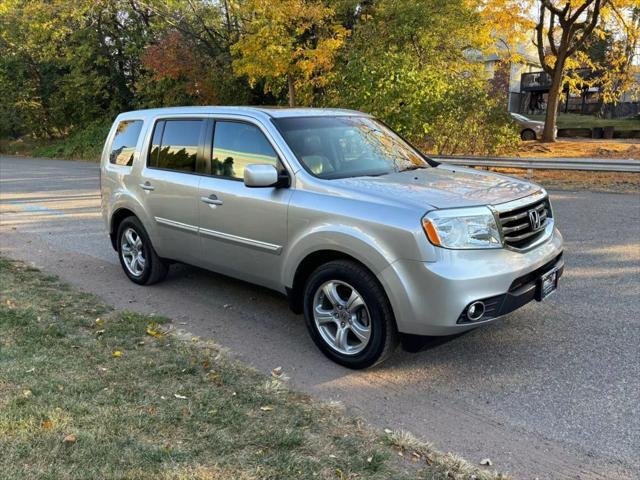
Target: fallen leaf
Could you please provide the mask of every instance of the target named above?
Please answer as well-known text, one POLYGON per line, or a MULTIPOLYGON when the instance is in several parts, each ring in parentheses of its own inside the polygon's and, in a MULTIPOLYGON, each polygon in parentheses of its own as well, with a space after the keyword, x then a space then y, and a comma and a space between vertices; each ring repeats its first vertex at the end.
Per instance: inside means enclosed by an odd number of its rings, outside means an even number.
POLYGON ((112 353, 113 357, 118 358, 120 358, 122 356, 122 352, 120 351, 115 351, 112 353))
POLYGON ((480 465, 487 466, 492 466, 493 462, 488 458, 487 458, 480 460, 480 465))
POLYGON ((161 330, 159 325, 156 323, 151 323, 147 325, 146 329, 146 333, 151 336, 156 338, 160 338, 164 336, 165 332, 161 330))
POLYGON ((265 411, 272 411, 273 409, 273 407, 271 406, 262 406, 261 405, 260 410, 265 411))
POLYGON ((53 427, 53 423, 51 420, 47 419, 42 422, 41 427, 44 429, 50 429, 53 427))
POLYGON ((104 320, 103 320, 100 318, 96 318, 95 323, 95 325, 100 327, 104 325, 104 320))
POLYGON ((64 437, 63 442, 66 444, 72 444, 76 443, 77 440, 75 435, 71 434, 64 437))
POLYGON ((372 456, 371 456, 367 458, 367 462, 370 463, 372 462, 373 458, 372 456))
POLYGON ((333 454, 329 454, 329 458, 333 458, 333 459, 337 458, 337 456, 333 454))
POLYGON ((182 395, 176 394, 174 392, 174 397, 178 399, 187 399, 187 397, 182 395))
POLYGON ((386 434, 390 434, 393 433, 391 429, 385 428, 384 431, 386 434))
POLYGON ((24 397, 27 398, 31 397, 33 394, 31 390, 23 390, 23 392, 22 392, 24 397))
POLYGON ((32 368, 26 371, 25 373, 31 373, 35 372, 35 368, 36 367, 32 368))
POLYGON ((283 372, 283 370, 281 366, 279 366, 273 369, 272 369, 271 373, 273 377, 277 377, 276 378, 281 376, 283 372))
POLYGON ((103 329, 98 330, 96 331, 96 335, 100 336, 101 335, 105 333, 105 330, 103 329))

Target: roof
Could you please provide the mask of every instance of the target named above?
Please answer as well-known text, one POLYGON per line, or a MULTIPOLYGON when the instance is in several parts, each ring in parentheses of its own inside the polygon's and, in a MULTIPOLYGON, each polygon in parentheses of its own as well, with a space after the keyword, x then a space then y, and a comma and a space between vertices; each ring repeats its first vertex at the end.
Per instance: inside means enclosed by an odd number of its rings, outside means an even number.
POLYGON ((180 114, 184 115, 193 114, 229 114, 246 115, 254 117, 263 116, 275 118, 322 116, 362 116, 367 114, 359 111, 343 109, 315 108, 294 108, 251 106, 185 106, 181 107, 171 107, 141 110, 131 111, 122 113, 119 117, 134 117, 141 114, 148 115, 155 115, 180 114))

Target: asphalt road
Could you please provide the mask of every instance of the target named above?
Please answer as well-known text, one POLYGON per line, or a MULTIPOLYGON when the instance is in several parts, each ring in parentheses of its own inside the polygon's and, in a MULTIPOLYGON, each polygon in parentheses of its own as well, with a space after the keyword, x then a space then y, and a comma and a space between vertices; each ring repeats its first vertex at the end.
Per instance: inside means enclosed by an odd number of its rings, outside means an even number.
POLYGON ((400 350, 386 363, 372 370, 355 372, 330 363, 315 348, 307 335, 302 318, 291 313, 284 298, 273 292, 192 267, 175 265, 166 281, 153 287, 139 287, 127 280, 108 241, 99 212, 98 166, 77 162, 0 157, 0 252, 50 271, 86 291, 94 292, 116 307, 168 315, 182 328, 225 345, 239 358, 264 371, 282 365, 295 388, 325 399, 340 400, 352 411, 381 428, 405 429, 445 450, 460 454, 472 462, 491 457, 495 468, 511 472, 516 478, 543 479, 640 478, 640 195, 551 192, 559 226, 565 236, 567 266, 558 292, 543 303, 530 304, 492 326, 410 353, 400 350))

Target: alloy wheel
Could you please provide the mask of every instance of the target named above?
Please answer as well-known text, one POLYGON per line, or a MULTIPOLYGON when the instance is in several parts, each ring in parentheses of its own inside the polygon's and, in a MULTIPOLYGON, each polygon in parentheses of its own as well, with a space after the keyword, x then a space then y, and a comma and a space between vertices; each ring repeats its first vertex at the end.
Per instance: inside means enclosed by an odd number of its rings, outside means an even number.
POLYGON ((144 273, 146 262, 144 247, 141 236, 132 228, 127 228, 122 232, 121 243, 121 255, 126 268, 133 276, 138 277, 144 273))
POLYGON ((363 298, 354 287, 345 282, 336 280, 330 280, 321 285, 315 293, 313 303, 313 315, 315 324, 323 340, 333 349, 340 353, 347 355, 355 355, 363 351, 368 344, 371 337, 371 324, 369 312, 363 298))

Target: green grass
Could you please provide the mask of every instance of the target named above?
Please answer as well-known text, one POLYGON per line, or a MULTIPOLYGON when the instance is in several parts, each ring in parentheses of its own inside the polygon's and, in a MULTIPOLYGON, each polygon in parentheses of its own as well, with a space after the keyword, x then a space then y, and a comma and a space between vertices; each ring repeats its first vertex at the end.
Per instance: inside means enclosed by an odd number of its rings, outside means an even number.
POLYGON ((0 153, 52 158, 77 159, 92 161, 98 161, 112 122, 101 122, 88 125, 83 129, 75 132, 64 138, 56 139, 35 139, 28 136, 13 140, 6 139, 0 140, 0 153))
MULTIPOLYGON (((562 113, 558 115, 557 124, 558 128, 588 128, 609 126, 613 126, 617 130, 631 130, 640 129, 640 119, 638 116, 628 119, 601 119, 593 116, 574 114, 566 114, 562 113)), ((536 120, 545 121, 545 115, 525 115, 529 118, 536 120)))
POLYGON ((168 319, 109 309, 94 297, 71 289, 54 278, 20 263, 0 258, 0 479, 116 479, 386 479, 493 479, 506 477, 481 471, 455 456, 441 454, 403 432, 379 434, 333 405, 321 404, 288 389, 283 377, 266 377, 232 359, 217 346, 171 329, 168 319))

